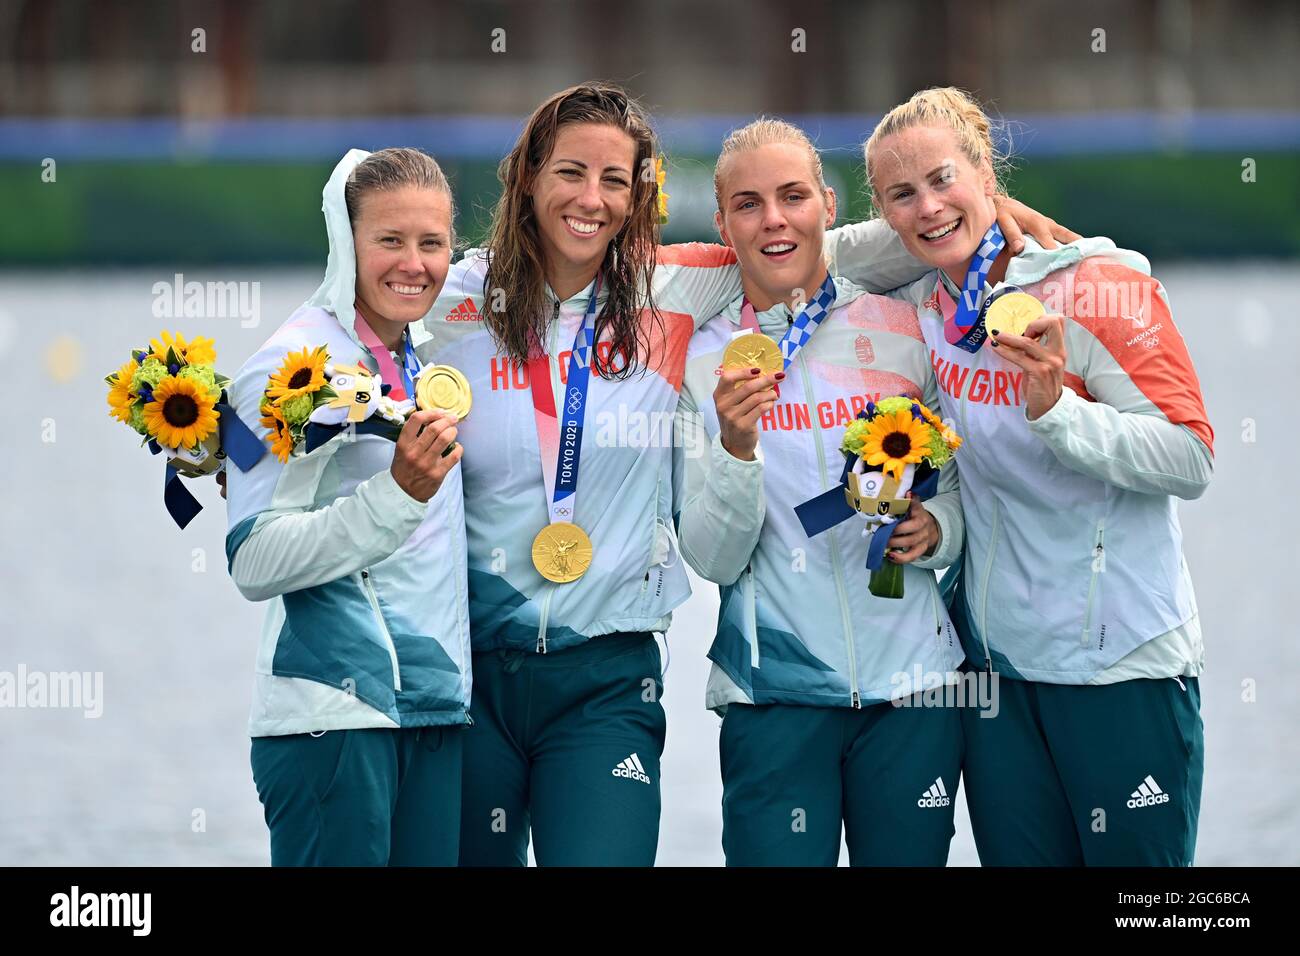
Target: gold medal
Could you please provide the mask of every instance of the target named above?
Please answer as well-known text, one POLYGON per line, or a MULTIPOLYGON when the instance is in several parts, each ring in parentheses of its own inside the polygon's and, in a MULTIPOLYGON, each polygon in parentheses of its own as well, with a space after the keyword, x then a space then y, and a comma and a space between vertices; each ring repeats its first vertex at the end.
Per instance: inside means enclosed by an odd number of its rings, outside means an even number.
POLYGON ((1046 314, 1044 306, 1032 295, 1022 292, 1011 292, 997 298, 989 307, 985 317, 985 325, 991 335, 997 335, 1003 332, 1023 336, 1030 323, 1046 314))
POLYGON ((766 335, 759 333, 748 333, 734 338, 727 346, 722 357, 722 368, 727 369, 758 367, 763 372, 782 371, 783 361, 778 343, 766 335))
POLYGON ((553 522, 540 530, 532 543, 532 560, 537 571, 546 579, 556 583, 569 583, 581 577, 590 566, 593 558, 593 547, 589 537, 581 528, 571 522, 553 522))
POLYGON ((440 410, 448 412, 460 419, 467 418, 472 402, 471 390, 467 379, 459 370, 447 365, 426 366, 418 376, 415 383, 415 396, 417 407, 422 410, 440 410))
MULTIPOLYGON (((764 333, 748 333, 732 339, 725 349, 722 360, 722 369, 752 368, 757 367, 761 372, 770 373, 782 371, 784 366, 779 344, 764 333)), ((742 383, 738 382, 735 387, 739 388, 742 383)))

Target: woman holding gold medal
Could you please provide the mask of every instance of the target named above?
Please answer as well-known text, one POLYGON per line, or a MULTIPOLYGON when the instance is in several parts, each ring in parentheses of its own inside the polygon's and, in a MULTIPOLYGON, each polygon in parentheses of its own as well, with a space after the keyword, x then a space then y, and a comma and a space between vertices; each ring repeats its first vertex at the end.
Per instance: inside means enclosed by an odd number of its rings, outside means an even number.
POLYGON ((274 446, 248 473, 233 469, 228 477, 228 554, 231 576, 246 599, 272 602, 262 634, 251 723, 253 774, 270 832, 272 865, 455 865, 458 859, 462 729, 469 722, 470 660, 457 419, 469 410, 452 370, 420 369, 406 327, 426 314, 447 276, 452 244, 452 196, 437 162, 415 149, 388 149, 370 155, 354 149, 339 163, 323 192, 330 253, 324 283, 239 370, 231 389, 243 421, 274 446), (375 372, 390 389, 386 400, 405 400, 420 391, 424 408, 391 425, 376 418, 375 372), (301 448, 290 424, 313 409, 301 448))
POLYGON ((824 233, 835 220, 835 194, 824 182, 820 158, 802 130, 765 118, 730 134, 715 169, 718 229, 739 260, 744 290, 692 339, 678 414, 685 440, 678 447, 681 553, 698 573, 723 587, 706 704, 724 715, 720 743, 723 786, 723 842, 728 865, 836 865, 843 829, 852 865, 943 865, 947 858, 961 755, 961 717, 954 707, 922 707, 912 673, 953 674, 964 657, 929 569, 950 565, 961 551, 962 521, 955 467, 944 466, 938 495, 915 501, 890 540, 893 561, 905 566, 903 598, 887 601, 867 592, 868 541, 855 525, 809 538, 793 507, 837 484, 842 471, 841 437, 855 410, 890 396, 906 395, 937 408, 936 383, 914 308, 828 274, 824 233))
POLYGON ((1176 498, 1198 498, 1211 478, 1214 440, 1191 359, 1145 258, 1101 238, 1084 238, 1049 252, 1031 241, 1020 255, 1010 254, 993 219, 997 181, 989 119, 969 96, 952 88, 925 90, 887 114, 865 144, 868 179, 878 208, 911 253, 935 269, 902 293, 917 308, 939 381, 944 412, 966 440, 960 455, 966 547, 953 610, 970 661, 986 675, 997 675, 997 711, 965 710, 965 782, 975 839, 985 865, 1191 865, 1204 761, 1198 678, 1203 666, 1203 647, 1193 590, 1182 552, 1176 498))
MULTIPOLYGON (((690 594, 687 577, 674 552, 672 426, 689 338, 740 287, 734 257, 725 247, 698 244, 659 247, 657 227, 666 211, 655 139, 645 112, 618 87, 593 82, 565 90, 538 106, 500 170, 503 187, 486 249, 472 250, 455 266, 416 346, 421 358, 463 371, 474 395, 474 413, 458 427, 476 452, 462 465, 469 555, 468 584, 475 671, 474 731, 467 736, 461 859, 465 865, 524 865, 530 838, 541 865, 648 865, 654 862, 659 826, 659 762, 665 734, 660 656, 653 632, 667 630, 672 610, 690 594)), ((871 288, 888 289, 922 273, 885 225, 874 223, 848 229, 846 258, 863 261, 871 288)), ((1046 235, 1051 222, 1017 205, 1013 212, 1046 235)))

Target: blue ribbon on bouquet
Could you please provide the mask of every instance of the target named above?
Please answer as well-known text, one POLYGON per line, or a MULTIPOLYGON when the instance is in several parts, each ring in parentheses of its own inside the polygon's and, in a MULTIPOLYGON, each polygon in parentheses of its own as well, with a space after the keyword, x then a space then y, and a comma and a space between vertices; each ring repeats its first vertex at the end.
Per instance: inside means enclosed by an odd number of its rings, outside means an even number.
MULTIPOLYGON (((837 525, 858 512, 849 505, 847 499, 848 477, 858 456, 846 452, 844 465, 838 485, 796 506, 794 510, 807 536, 811 538, 837 525)), ((889 542, 899 522, 880 525, 871 535, 865 567, 871 571, 877 570, 882 566, 889 542)), ((915 499, 925 500, 934 496, 938 490, 939 470, 933 470, 923 481, 914 484, 911 490, 915 499)), ((862 419, 869 417, 865 411, 860 411, 856 417, 862 419)))
MULTIPOLYGON (((219 413, 218 426, 220 450, 243 471, 249 471, 267 452, 266 446, 238 416, 230 402, 224 389, 214 408, 219 413)), ((164 505, 179 528, 184 529, 203 508, 201 504, 184 485, 180 472, 169 463, 165 468, 163 495, 164 505)), ((156 440, 150 438, 148 445, 151 453, 157 455, 163 450, 156 440)))
POLYGON ((241 471, 247 472, 258 463, 268 450, 266 444, 242 421, 229 401, 227 393, 223 391, 222 396, 214 408, 221 414, 218 422, 221 448, 229 459, 235 462, 241 471))
POLYGON ((345 422, 336 425, 308 422, 304 430, 305 452, 310 453, 323 445, 346 429, 354 427, 356 435, 374 434, 395 441, 400 433, 402 426, 376 415, 372 416, 356 424, 345 422))

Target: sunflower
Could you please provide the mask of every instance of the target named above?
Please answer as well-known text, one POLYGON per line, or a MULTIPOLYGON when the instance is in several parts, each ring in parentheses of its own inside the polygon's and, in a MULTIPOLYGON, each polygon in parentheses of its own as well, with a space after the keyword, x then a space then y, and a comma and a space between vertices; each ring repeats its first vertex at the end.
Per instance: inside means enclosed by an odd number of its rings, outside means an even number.
POLYGON ((111 417, 129 425, 131 417, 131 408, 138 396, 131 392, 131 382, 139 366, 135 359, 131 359, 116 372, 108 376, 106 380, 110 386, 107 398, 111 417))
POLYGON ((901 480, 905 464, 919 463, 929 450, 930 431, 926 423, 907 412, 880 413, 869 423, 866 437, 861 453, 869 465, 880 465, 883 472, 891 474, 897 480, 901 480))
POLYGON ((917 402, 916 405, 925 421, 934 428, 943 442, 947 445, 950 450, 955 450, 962 444, 962 439, 925 405, 917 402))
POLYGON ((179 332, 174 335, 164 329, 161 334, 161 342, 157 339, 150 339, 151 352, 150 356, 158 358, 165 366, 169 349, 173 350, 178 358, 186 365, 211 365, 216 363, 216 355, 213 339, 197 336, 189 343, 179 332))
POLYGON ((144 407, 144 416, 149 435, 168 448, 192 448, 200 444, 217 430, 220 413, 215 410, 213 398, 200 383, 187 379, 167 377, 154 388, 152 401, 144 407))
POLYGON ((656 162, 657 206, 658 221, 661 226, 668 223, 668 201, 669 195, 663 190, 666 178, 666 170, 662 156, 657 156, 656 162))
POLYGON ((306 347, 299 353, 290 352, 277 372, 271 374, 265 396, 278 403, 315 392, 326 385, 324 367, 329 358, 326 348, 322 346, 309 353, 306 347))
POLYGON ((266 439, 271 443, 272 451, 282 463, 286 463, 294 446, 294 440, 291 432, 284 420, 283 414, 278 406, 271 402, 264 402, 261 407, 262 416, 259 423, 270 432, 266 439))

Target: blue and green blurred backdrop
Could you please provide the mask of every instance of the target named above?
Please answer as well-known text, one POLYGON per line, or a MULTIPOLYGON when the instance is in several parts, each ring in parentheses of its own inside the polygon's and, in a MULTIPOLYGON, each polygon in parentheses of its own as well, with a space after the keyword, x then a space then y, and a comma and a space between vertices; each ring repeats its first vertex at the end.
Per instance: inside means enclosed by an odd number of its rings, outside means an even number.
POLYGON ((0 263, 8 266, 320 262, 324 252, 318 194, 332 164, 348 147, 421 146, 440 158, 456 185, 460 235, 472 243, 482 235, 497 189, 495 167, 534 104, 551 91, 592 76, 622 81, 652 109, 670 160, 671 241, 712 235, 709 175, 725 132, 761 112, 800 122, 821 146, 846 219, 869 215, 859 145, 882 113, 920 87, 952 83, 973 91, 1002 118, 1012 193, 1085 234, 1103 234, 1158 259, 1300 256, 1300 94, 1291 65, 1300 59, 1300 5, 1290 2, 1235 3, 1201 0, 1090 3, 986 2, 688 2, 338 2, 0 0, 0 263))

